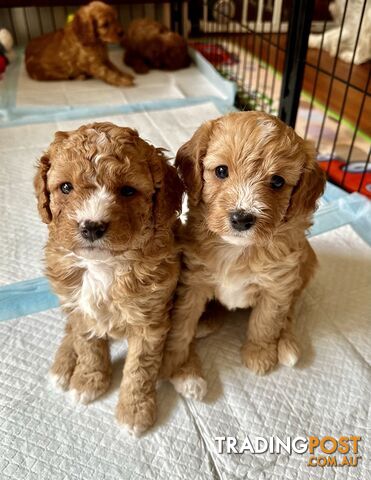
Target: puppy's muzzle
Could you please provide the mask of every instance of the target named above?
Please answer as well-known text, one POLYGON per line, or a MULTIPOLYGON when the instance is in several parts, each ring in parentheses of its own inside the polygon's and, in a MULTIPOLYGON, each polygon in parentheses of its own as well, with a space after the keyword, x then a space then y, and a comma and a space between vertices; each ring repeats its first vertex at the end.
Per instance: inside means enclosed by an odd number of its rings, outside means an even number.
POLYGON ((108 223, 100 222, 94 222, 89 220, 82 223, 79 228, 81 236, 85 239, 93 242, 103 237, 108 227, 108 223))
POLYGON ((240 232, 248 230, 254 225, 256 221, 256 217, 253 215, 243 210, 238 210, 230 213, 230 222, 232 226, 233 229, 238 231, 240 232))

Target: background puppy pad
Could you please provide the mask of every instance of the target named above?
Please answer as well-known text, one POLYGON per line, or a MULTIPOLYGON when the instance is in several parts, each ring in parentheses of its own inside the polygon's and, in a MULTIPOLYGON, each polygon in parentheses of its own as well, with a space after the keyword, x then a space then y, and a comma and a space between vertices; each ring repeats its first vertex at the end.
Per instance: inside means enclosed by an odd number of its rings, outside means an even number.
POLYGON ((269 375, 260 378, 241 366, 239 352, 245 332, 248 312, 226 313, 226 323, 218 334, 199 341, 197 347, 202 359, 209 389, 205 402, 187 401, 176 395, 168 383, 159 387, 159 420, 155 427, 140 440, 133 439, 115 423, 113 412, 117 399, 125 347, 121 342, 113 344, 114 381, 110 391, 102 398, 87 406, 71 406, 66 395, 54 392, 48 385, 46 378, 48 368, 62 335, 62 320, 58 309, 0 323, 0 478, 16 480, 49 478, 56 479, 178 479, 193 478, 197 479, 306 480, 346 479, 369 480, 370 426, 371 342, 370 338, 371 318, 369 287, 371 280, 371 249, 348 225, 312 238, 311 242, 319 258, 320 266, 314 279, 301 298, 296 312, 298 336, 302 350, 302 357, 296 368, 278 367, 269 375), (362 457, 357 468, 311 468, 307 466, 309 454, 218 454, 215 436, 234 436, 242 442, 247 434, 251 438, 276 435, 281 438, 313 435, 324 436, 358 435, 362 437, 359 453, 362 457))
MULTIPOLYGON (((153 70, 144 75, 135 75, 135 85, 131 87, 115 87, 97 79, 61 81, 42 82, 31 79, 27 73, 24 61, 24 54, 20 52, 16 61, 10 68, 9 78, 4 78, 7 82, 7 102, 3 101, 3 108, 8 107, 12 114, 26 115, 33 113, 67 111, 87 107, 104 107, 171 100, 201 97, 212 97, 227 100, 233 90, 232 83, 219 77, 216 83, 209 80, 208 76, 212 75, 212 67, 205 65, 205 60, 200 58, 200 54, 195 54, 196 64, 193 64, 188 68, 172 72, 153 70)), ((111 60, 122 70, 133 74, 135 73, 122 62, 123 52, 118 49, 110 50, 111 60)))

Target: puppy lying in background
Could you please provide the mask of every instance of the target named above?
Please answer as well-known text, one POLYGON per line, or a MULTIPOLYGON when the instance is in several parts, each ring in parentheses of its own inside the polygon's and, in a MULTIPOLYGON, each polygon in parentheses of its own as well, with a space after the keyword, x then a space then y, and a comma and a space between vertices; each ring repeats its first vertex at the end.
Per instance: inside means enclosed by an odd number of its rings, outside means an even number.
POLYGON ((108 390, 111 379, 111 369, 108 338, 120 339, 128 337, 128 350, 116 413, 117 419, 135 434, 140 434, 154 423, 156 415, 156 382, 166 336, 169 326, 169 312, 178 277, 179 265, 173 233, 181 205, 182 186, 174 167, 169 166, 162 152, 140 138, 135 130, 119 127, 109 123, 94 123, 70 132, 57 132, 48 150, 39 162, 35 183, 39 212, 44 223, 48 224, 49 236, 46 248, 46 273, 67 317, 65 334, 50 372, 55 385, 69 391, 75 401, 89 403, 108 390))
POLYGON ((90 77, 98 78, 112 85, 119 86, 128 86, 133 85, 133 78, 130 74, 122 72, 109 60, 106 43, 120 43, 123 33, 122 29, 117 20, 117 13, 111 6, 99 1, 94 1, 78 10, 75 14, 73 20, 62 29, 31 40, 27 46, 25 55, 26 69, 31 78, 42 81, 55 80, 82 79, 90 77))
POLYGON ((295 300, 313 275, 317 262, 315 254, 305 236, 305 231, 311 224, 311 219, 317 200, 324 190, 325 178, 315 159, 314 149, 290 128, 275 117, 259 112, 240 112, 204 123, 177 153, 176 164, 184 181, 189 198, 188 220, 182 239, 184 269, 181 274, 172 315, 172 326, 166 343, 163 370, 165 376, 173 376, 174 387, 183 395, 202 398, 206 390, 199 364, 191 345, 196 333, 197 324, 209 301, 216 299, 230 310, 252 307, 247 329, 247 337, 241 351, 243 363, 257 374, 265 374, 278 363, 292 366, 298 361, 299 351, 292 329, 295 300))
POLYGON ((186 40, 178 34, 169 30, 167 27, 153 20, 144 18, 132 21, 129 26, 126 33, 122 44, 125 49, 124 62, 129 66, 133 68, 136 73, 141 74, 147 73, 151 69, 176 70, 188 67, 191 61, 188 52, 186 40))

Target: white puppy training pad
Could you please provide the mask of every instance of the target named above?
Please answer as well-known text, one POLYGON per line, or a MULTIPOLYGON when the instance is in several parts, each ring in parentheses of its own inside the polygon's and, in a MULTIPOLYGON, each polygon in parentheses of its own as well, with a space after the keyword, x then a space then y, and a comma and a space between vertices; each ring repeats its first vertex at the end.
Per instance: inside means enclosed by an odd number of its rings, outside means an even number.
MULTIPOLYGON (((197 52, 192 53, 195 61, 189 68, 171 72, 153 70, 144 75, 135 75, 135 85, 131 87, 115 87, 97 79, 43 82, 33 80, 28 76, 25 66, 23 52, 18 52, 18 57, 14 64, 10 65, 8 75, 5 79, 7 92, 1 91, 3 99, 0 103, 0 109, 9 111, 9 121, 14 116, 25 116, 37 113, 53 113, 64 111, 76 110, 86 107, 92 108, 122 106, 141 103, 159 102, 163 100, 170 100, 191 99, 203 97, 211 97, 226 100, 232 105, 235 91, 234 84, 217 75, 216 82, 214 68, 197 52)), ((122 63, 123 53, 121 49, 114 49, 110 51, 111 60, 122 70, 135 74, 132 70, 122 63)))
POLYGON ((189 139, 198 126, 204 121, 220 116, 221 112, 213 103, 209 102, 198 105, 164 110, 158 110, 127 114, 59 121, 30 125, 14 126, 0 129, 0 185, 1 211, 0 234, 2 241, 2 248, 0 254, 0 285, 41 276, 43 272, 42 259, 42 246, 46 243, 47 227, 42 224, 37 212, 33 184, 36 161, 54 138, 54 133, 59 130, 72 130, 84 124, 96 121, 109 121, 119 125, 136 128, 141 136, 156 146, 169 149, 169 156, 174 156, 178 148, 189 139))
POLYGON ((298 335, 302 350, 302 357, 296 368, 279 367, 268 376, 258 377, 241 366, 239 352, 246 326, 247 312, 226 315, 228 320, 219 333, 199 341, 197 347, 202 359, 209 389, 204 403, 181 399, 167 383, 159 387, 159 421, 146 436, 138 440, 132 438, 116 424, 113 412, 117 400, 124 347, 119 343, 113 345, 115 378, 111 389, 104 397, 87 406, 72 406, 65 395, 52 391, 46 381, 47 371, 63 331, 59 309, 0 323, 0 478, 13 480, 72 479, 116 480, 121 479, 190 479, 313 480, 342 479, 369 480, 370 460, 371 309, 369 291, 371 280, 371 249, 348 225, 313 238, 311 242, 319 258, 320 267, 314 279, 301 298, 297 309, 298 335), (362 437, 359 447, 360 460, 357 467, 307 467, 309 454, 218 454, 215 436, 232 436, 243 442, 247 434, 253 442, 257 436, 299 437, 357 435, 362 437))

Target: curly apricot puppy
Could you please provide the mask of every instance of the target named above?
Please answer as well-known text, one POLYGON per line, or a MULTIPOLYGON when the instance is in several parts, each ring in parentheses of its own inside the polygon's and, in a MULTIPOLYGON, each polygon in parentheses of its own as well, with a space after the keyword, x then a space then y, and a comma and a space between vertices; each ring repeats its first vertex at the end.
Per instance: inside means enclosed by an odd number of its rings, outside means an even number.
POLYGON ((31 40, 27 46, 25 56, 26 69, 31 78, 42 81, 78 79, 93 77, 115 86, 128 86, 133 85, 133 78, 129 73, 125 73, 118 69, 109 59, 106 43, 120 43, 123 33, 117 18, 117 13, 111 6, 99 1, 95 1, 78 9, 74 16, 73 20, 62 29, 31 40))
POLYGON ((260 112, 233 113, 202 125, 190 140, 178 150, 176 163, 186 186, 189 198, 188 221, 183 234, 184 269, 181 274, 172 316, 172 326, 166 343, 163 370, 165 376, 174 375, 173 382, 178 391, 188 396, 202 398, 206 391, 200 368, 191 345, 200 318, 208 301, 216 299, 229 309, 253 307, 247 329, 247 339, 242 348, 242 362, 257 374, 264 374, 277 364, 294 365, 298 359, 299 351, 291 327, 295 300, 312 275, 316 265, 316 257, 304 233, 311 224, 311 218, 318 198, 324 190, 325 177, 315 160, 315 152, 311 146, 277 118, 260 112))
POLYGON ((43 221, 48 224, 49 236, 46 248, 46 273, 67 317, 66 333, 51 369, 51 376, 57 386, 67 389, 76 401, 88 403, 107 391, 111 380, 111 369, 108 338, 128 338, 128 352, 125 364, 116 416, 133 434, 140 434, 154 423, 156 415, 156 381, 162 358, 164 342, 169 328, 169 312, 179 273, 179 262, 174 240, 174 231, 181 206, 182 186, 174 167, 168 165, 161 149, 157 149, 140 138, 135 130, 119 127, 109 123, 94 123, 69 132, 57 132, 48 150, 40 159, 35 181, 39 212, 43 221))

